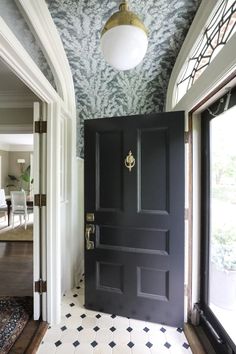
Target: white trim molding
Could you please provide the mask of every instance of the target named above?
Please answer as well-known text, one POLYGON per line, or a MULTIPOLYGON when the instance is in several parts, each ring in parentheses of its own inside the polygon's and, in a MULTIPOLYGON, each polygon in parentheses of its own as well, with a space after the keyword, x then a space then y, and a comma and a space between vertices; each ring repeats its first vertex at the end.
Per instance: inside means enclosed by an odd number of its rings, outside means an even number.
POLYGON ((56 84, 59 95, 54 89, 25 49, 7 25, 0 15, 0 57, 4 62, 28 87, 40 100, 46 104, 48 128, 47 137, 47 174, 46 179, 47 197, 46 252, 47 296, 47 309, 43 313, 43 319, 52 324, 60 322, 61 308, 61 237, 60 199, 59 195, 60 187, 60 117, 62 114, 66 116, 70 125, 70 129, 67 138, 70 143, 68 147, 68 159, 69 173, 70 178, 67 185, 69 198, 68 207, 68 236, 71 230, 76 230, 77 215, 75 215, 76 206, 78 202, 73 196, 73 188, 75 181, 76 160, 75 157, 76 128, 75 130, 76 118, 75 96, 72 77, 69 65, 59 36, 52 20, 45 1, 16 0, 17 5, 25 18, 31 30, 41 45, 41 48, 49 64, 55 79, 56 84))
POLYGON ((57 89, 59 94, 63 100, 69 111, 73 113, 75 110, 75 99, 73 79, 67 58, 59 35, 51 16, 45 1, 16 0, 16 4, 22 13, 32 32, 37 39, 52 71, 57 89))

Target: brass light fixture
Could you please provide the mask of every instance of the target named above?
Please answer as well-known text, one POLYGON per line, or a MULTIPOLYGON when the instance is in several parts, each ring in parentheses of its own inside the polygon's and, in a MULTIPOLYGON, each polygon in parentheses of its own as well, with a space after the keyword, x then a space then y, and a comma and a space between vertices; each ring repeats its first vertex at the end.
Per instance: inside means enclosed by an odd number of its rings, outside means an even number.
POLYGON ((130 11, 129 10, 127 1, 122 1, 119 7, 119 11, 113 14, 106 23, 102 31, 101 40, 101 47, 104 58, 110 65, 119 70, 128 70, 133 68, 139 64, 143 59, 146 53, 148 45, 147 29, 137 15, 130 11))

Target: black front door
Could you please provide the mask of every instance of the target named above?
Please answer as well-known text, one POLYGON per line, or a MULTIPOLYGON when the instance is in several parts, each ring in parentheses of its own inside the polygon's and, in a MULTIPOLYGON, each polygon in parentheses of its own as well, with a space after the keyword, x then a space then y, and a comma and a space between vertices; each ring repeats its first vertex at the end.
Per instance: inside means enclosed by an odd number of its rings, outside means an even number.
POLYGON ((122 117, 118 118, 89 120, 85 122, 85 237, 85 308, 155 322, 163 323, 175 326, 182 326, 184 315, 184 112, 174 112, 142 116, 122 117))

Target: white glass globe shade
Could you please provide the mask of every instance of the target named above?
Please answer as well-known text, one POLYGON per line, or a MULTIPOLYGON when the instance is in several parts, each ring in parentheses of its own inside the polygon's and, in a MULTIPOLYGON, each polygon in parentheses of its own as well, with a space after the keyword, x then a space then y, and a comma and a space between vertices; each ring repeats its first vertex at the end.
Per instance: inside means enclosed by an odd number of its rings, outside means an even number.
POLYGON ((119 70, 128 70, 133 68, 141 62, 145 55, 147 50, 148 45, 148 41, 147 34, 143 30, 138 27, 129 25, 121 25, 114 27, 104 33, 101 39, 101 47, 103 55, 106 61, 113 67, 119 70))

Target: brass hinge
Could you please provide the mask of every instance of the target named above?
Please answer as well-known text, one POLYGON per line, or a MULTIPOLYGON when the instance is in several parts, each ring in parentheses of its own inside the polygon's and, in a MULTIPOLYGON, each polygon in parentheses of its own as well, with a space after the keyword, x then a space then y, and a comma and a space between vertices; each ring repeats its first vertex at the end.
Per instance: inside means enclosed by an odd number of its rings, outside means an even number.
POLYGON ((34 206, 36 206, 41 207, 46 206, 46 194, 35 194, 34 197, 34 206))
POLYGON ((184 214, 184 219, 187 220, 188 220, 189 216, 189 209, 185 209, 184 214))
POLYGON ((189 143, 189 139, 190 135, 189 131, 185 131, 184 134, 184 140, 185 144, 188 144, 189 143))
POLYGON ((45 121, 36 121, 35 124, 35 133, 41 133, 39 134, 46 133, 47 133, 47 122, 45 121))
POLYGON ((47 292, 47 282, 42 280, 41 278, 40 280, 39 280, 34 283, 35 289, 34 291, 41 294, 47 292))

